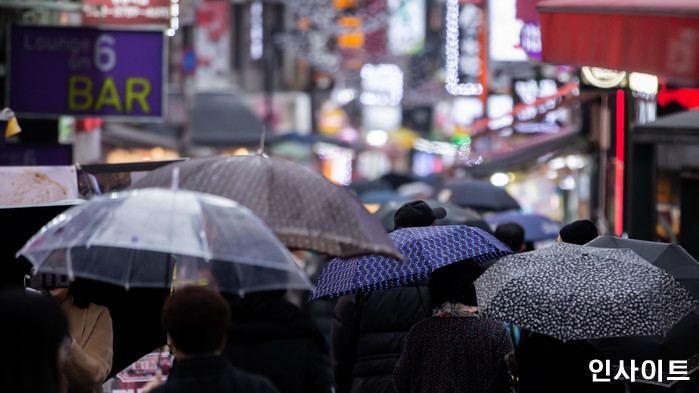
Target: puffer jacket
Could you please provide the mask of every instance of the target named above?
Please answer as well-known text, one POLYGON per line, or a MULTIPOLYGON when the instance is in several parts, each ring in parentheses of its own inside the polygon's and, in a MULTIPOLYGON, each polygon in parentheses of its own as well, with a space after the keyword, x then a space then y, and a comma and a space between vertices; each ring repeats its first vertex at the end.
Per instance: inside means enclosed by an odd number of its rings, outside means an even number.
POLYGON ((393 370, 402 352, 407 334, 414 324, 426 318, 425 307, 430 315, 430 300, 427 287, 427 279, 419 283, 424 309, 416 286, 402 287, 362 294, 344 296, 339 300, 334 310, 331 332, 331 348, 334 379, 338 393, 396 393, 392 381, 393 370))

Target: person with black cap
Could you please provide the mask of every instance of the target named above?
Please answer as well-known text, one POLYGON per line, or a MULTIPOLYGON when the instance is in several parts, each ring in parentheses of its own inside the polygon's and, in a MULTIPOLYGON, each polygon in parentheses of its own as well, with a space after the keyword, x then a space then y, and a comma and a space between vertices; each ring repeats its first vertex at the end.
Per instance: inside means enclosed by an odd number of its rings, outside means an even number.
POLYGON ((401 206, 394 215, 394 229, 413 227, 431 226, 436 224, 436 220, 446 217, 446 210, 441 207, 432 208, 425 202, 421 200, 415 200, 417 201, 408 202, 401 206))
POLYGON ((513 222, 506 222, 498 225, 494 233, 495 237, 509 247, 513 252, 517 253, 524 252, 526 248, 525 239, 525 229, 520 224, 513 222))
MULTIPOLYGON (((418 288, 411 286, 346 296, 340 299, 334 309, 331 333, 333 375, 338 393, 396 393, 392 380, 393 370, 403 350, 404 343, 409 331, 414 324, 426 318, 421 298, 429 305, 428 280, 423 280, 418 284, 418 288)), ((394 229, 436 225, 436 220, 447 216, 444 208, 431 208, 425 201, 418 200, 406 203, 397 210, 394 216, 394 229)))
POLYGON ((598 231, 596 226, 590 219, 584 219, 575 221, 562 227, 559 233, 557 240, 558 243, 563 242, 575 244, 579 245, 583 245, 594 239, 598 236, 598 231))

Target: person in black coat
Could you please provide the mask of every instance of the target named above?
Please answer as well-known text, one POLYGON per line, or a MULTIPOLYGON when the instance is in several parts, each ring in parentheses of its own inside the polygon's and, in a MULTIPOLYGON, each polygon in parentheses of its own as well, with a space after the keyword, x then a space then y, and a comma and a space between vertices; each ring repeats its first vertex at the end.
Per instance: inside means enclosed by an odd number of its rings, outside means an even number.
MULTIPOLYGON (((342 297, 335 306, 331 330, 332 364, 337 393, 396 393, 392 378, 393 370, 402 352, 407 334, 414 324, 426 318, 429 313, 426 308, 430 303, 426 279, 417 286, 403 287, 342 297)), ((442 208, 432 209, 426 202, 418 200, 406 203, 397 210, 394 216, 394 229, 436 225, 436 219, 446 217, 446 211, 442 208)))
MULTIPOLYGON (((426 318, 417 287, 400 287, 386 290, 342 297, 338 302, 333 313, 333 324, 331 330, 334 379, 338 393, 392 393, 396 392, 392 379, 393 370, 401 354, 408 332, 413 325, 426 318)), ((429 304, 429 295, 427 289, 427 281, 423 280, 418 287, 424 300, 429 304)))
POLYGON ((189 286, 178 290, 170 296, 163 307, 162 316, 162 324, 175 351, 175 361, 170 371, 167 381, 151 390, 152 393, 232 393, 236 392, 257 393, 279 393, 268 379, 241 371, 220 355, 224 345, 231 318, 230 310, 220 293, 210 288, 201 286, 189 286))
POLYGON ((332 378, 329 353, 326 338, 309 315, 304 313, 295 305, 284 299, 285 291, 268 291, 248 294, 243 298, 233 295, 224 294, 229 303, 233 318, 223 355, 235 365, 244 370, 265 376, 274 384, 281 393, 330 393, 332 389, 332 378))

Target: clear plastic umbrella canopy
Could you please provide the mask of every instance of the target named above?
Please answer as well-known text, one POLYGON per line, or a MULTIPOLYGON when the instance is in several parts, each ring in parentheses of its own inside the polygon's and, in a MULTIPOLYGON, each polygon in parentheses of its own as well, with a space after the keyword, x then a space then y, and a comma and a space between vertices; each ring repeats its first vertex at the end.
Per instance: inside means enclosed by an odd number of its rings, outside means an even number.
POLYGON ((247 292, 281 289, 311 289, 310 282, 284 245, 279 241, 268 227, 247 208, 227 198, 189 191, 151 188, 96 196, 83 204, 69 209, 56 217, 31 238, 17 254, 25 257, 33 264, 33 271, 81 277, 128 287, 172 288, 179 285, 194 284, 215 286, 222 291, 243 294, 247 292))

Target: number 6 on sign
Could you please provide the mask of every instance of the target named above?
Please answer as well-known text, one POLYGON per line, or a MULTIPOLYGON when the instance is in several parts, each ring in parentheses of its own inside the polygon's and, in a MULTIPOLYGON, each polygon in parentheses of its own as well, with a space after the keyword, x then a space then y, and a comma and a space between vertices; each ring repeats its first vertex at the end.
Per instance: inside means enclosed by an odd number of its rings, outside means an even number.
POLYGON ((116 41, 113 36, 106 34, 101 34, 95 42, 94 51, 94 63, 97 69, 102 72, 109 72, 116 66, 116 53, 112 47, 116 41))

